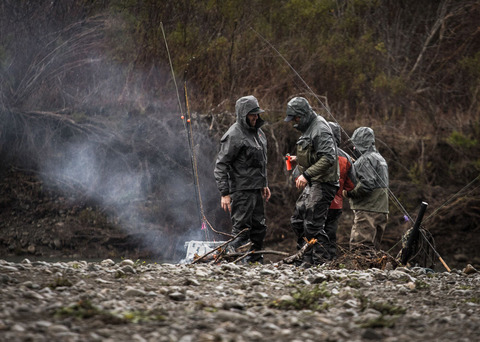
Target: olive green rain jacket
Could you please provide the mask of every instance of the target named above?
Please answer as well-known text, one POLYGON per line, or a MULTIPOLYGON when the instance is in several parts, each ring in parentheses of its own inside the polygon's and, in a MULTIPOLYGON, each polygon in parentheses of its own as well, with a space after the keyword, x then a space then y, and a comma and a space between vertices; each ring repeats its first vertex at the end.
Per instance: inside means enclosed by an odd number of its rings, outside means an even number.
POLYGON ((361 210, 384 213, 388 213, 388 189, 389 183, 388 166, 385 160, 375 148, 375 140, 374 131, 368 127, 359 127, 354 132, 350 140, 361 155, 354 163, 354 170, 357 182, 356 186, 353 190, 348 192, 348 196, 350 199, 350 205, 352 210, 361 210))
POLYGON ((235 107, 237 120, 228 130, 221 139, 221 144, 220 151, 217 157, 214 173, 218 189, 223 197, 224 196, 240 190, 247 190, 262 189, 267 186, 267 142, 265 134, 260 128, 265 122, 259 116, 256 122, 256 127, 251 127, 247 122, 247 114, 254 109, 259 108, 258 100, 253 96, 250 95, 240 98, 237 102, 235 107))
POLYGON ((338 185, 339 177, 339 169, 336 145, 332 131, 327 121, 321 116, 315 113, 306 99, 299 97, 294 97, 287 105, 287 116, 300 116, 300 122, 293 126, 303 133, 297 141, 297 152, 296 152, 298 168, 309 182, 328 182, 338 185))

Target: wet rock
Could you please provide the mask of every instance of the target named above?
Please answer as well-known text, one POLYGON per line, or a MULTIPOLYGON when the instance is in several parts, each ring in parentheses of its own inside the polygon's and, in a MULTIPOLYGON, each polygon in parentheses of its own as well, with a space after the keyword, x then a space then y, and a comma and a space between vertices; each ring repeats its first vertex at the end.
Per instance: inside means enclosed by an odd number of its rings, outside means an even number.
POLYGON ((62 248, 62 243, 60 239, 56 238, 53 240, 53 244, 55 248, 60 249, 62 248))
POLYGON ((186 299, 186 295, 183 293, 176 291, 168 294, 169 298, 175 301, 184 301, 186 299))
POLYGON ((124 293, 125 296, 137 296, 142 297, 147 295, 148 294, 144 291, 137 288, 129 287, 131 288, 127 288, 127 289, 124 293))
POLYGON ((0 287, 0 334, 9 340, 68 341, 189 341, 319 341, 323 340, 354 341, 378 340, 395 341, 397 336, 409 341, 428 340, 443 341, 464 340, 476 340, 480 320, 477 288, 480 284, 480 273, 449 272, 437 273, 425 272, 420 268, 404 268, 388 271, 376 269, 364 271, 318 267, 306 270, 287 265, 242 266, 230 264, 218 265, 133 264, 128 260, 123 266, 107 259, 98 263, 82 261, 49 263, 45 262, 19 263, 0 261, 2 283, 0 287), (48 284, 64 281, 68 280, 71 285, 50 288, 48 284))
POLYGON ((124 259, 126 260, 122 260, 120 264, 120 266, 126 266, 126 265, 130 266, 134 266, 134 262, 133 261, 129 259, 124 259))
POLYGON ((463 273, 467 274, 471 274, 479 272, 470 264, 466 264, 468 265, 463 269, 463 273))
POLYGON ((110 267, 116 264, 115 263, 113 260, 109 259, 104 259, 106 260, 101 261, 100 265, 104 267, 110 267))
POLYGON ((236 309, 240 310, 244 310, 245 307, 244 304, 237 302, 224 302, 222 306, 223 309, 226 310, 236 309))
POLYGON ((382 339, 382 335, 381 335, 373 329, 367 329, 363 332, 362 337, 363 338, 369 340, 378 340, 382 339))
POLYGON ((119 270, 125 274, 128 273, 133 274, 137 273, 135 269, 130 265, 126 265, 124 266, 119 270))

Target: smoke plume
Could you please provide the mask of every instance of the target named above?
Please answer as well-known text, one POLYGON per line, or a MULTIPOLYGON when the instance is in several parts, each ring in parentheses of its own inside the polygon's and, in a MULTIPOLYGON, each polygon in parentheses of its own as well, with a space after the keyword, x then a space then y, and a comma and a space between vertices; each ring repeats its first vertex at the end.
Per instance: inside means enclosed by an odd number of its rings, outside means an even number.
MULTIPOLYGON (((3 21, 0 45, 7 53, 1 54, 0 103, 1 128, 0 137, 3 158, 38 171, 46 184, 74 195, 78 200, 94 203, 105 210, 121 228, 140 239, 143 247, 151 249, 154 254, 164 258, 183 257, 175 248, 182 249, 184 241, 205 238, 201 230, 200 203, 207 213, 213 210, 212 205, 219 197, 215 187, 212 172, 216 148, 196 112, 192 121, 198 170, 198 182, 202 198, 198 195, 192 161, 193 155, 184 121, 180 117, 181 113, 176 94, 166 65, 153 65, 146 70, 116 62, 109 54, 107 29, 118 23, 118 18, 100 17, 52 22, 47 21, 49 7, 39 7, 46 13, 11 22, 3 21)), ((9 15, 9 6, 22 6, 9 2, 2 6, 2 18, 9 15)))

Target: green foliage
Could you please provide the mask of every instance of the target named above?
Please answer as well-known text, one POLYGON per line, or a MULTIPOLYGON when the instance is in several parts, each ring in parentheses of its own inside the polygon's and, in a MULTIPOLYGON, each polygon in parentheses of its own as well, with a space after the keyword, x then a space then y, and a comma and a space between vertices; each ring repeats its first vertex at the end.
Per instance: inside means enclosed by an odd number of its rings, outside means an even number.
POLYGON ((395 324, 398 317, 390 317, 382 315, 381 315, 377 317, 366 321, 360 324, 360 327, 365 328, 390 328, 394 327, 395 324))
POLYGON ((395 305, 394 303, 388 302, 376 302, 372 301, 367 297, 361 294, 357 296, 361 303, 360 308, 362 312, 368 308, 372 308, 378 311, 384 315, 402 315, 406 313, 406 309, 400 306, 395 305))
POLYGON ((119 324, 126 323, 127 320, 112 313, 104 310, 99 309, 97 306, 93 305, 90 300, 81 300, 71 305, 60 308, 56 310, 54 315, 58 317, 73 317, 79 319, 88 319, 92 318, 100 320, 106 323, 115 324, 119 324))
POLYGON ((380 312, 385 315, 402 315, 406 313, 406 309, 400 306, 387 302, 374 302, 372 303, 368 306, 380 312))
POLYGON ((346 286, 350 286, 349 287, 358 289, 364 286, 362 282, 359 280, 355 278, 351 278, 353 279, 348 279, 346 282, 346 286))
POLYGON ((372 83, 373 88, 377 91, 381 91, 384 95, 391 96, 402 96, 405 92, 407 88, 405 82, 402 78, 397 76, 389 77, 383 72, 380 72, 375 78, 372 83))
POLYGON ((480 304, 480 297, 474 297, 467 299, 467 302, 476 304, 480 304))
POLYGON ((478 159, 473 162, 473 167, 478 171, 480 171, 480 159, 478 159))
MULTIPOLYGON (((268 102, 280 104, 293 94, 305 91, 304 86, 277 53, 250 28, 253 28, 268 40, 297 71, 316 94, 328 94, 329 104, 355 114, 361 109, 363 113, 404 113, 413 105, 436 108, 443 103, 454 108, 472 108, 479 98, 480 56, 477 35, 478 8, 465 1, 453 2, 447 6, 442 30, 446 35, 437 33, 423 50, 426 39, 431 33, 443 5, 439 2, 360 0, 345 1, 325 0, 196 0, 174 1, 142 0, 113 0, 107 1, 75 0, 67 11, 64 6, 56 5, 57 14, 66 23, 88 17, 105 17, 102 52, 115 61, 128 67, 122 69, 129 75, 134 68, 151 70, 152 66, 170 67, 161 26, 163 24, 177 77, 187 74, 199 91, 195 108, 208 110, 228 98, 254 91, 268 102)), ((17 51, 11 44, 14 40, 9 34, 0 36, 0 63, 5 61, 6 52, 17 51)), ((34 11, 41 13, 44 5, 40 3, 33 9, 28 8, 34 2, 15 2, 15 13, 34 11)), ((34 40, 42 42, 41 36, 34 40)))
POLYGON ((55 315, 61 317, 70 316, 79 318, 84 319, 94 317, 102 312, 96 307, 88 300, 81 300, 76 303, 70 306, 58 308, 55 315))
POLYGON ((116 279, 120 279, 128 277, 126 276, 128 275, 124 272, 120 270, 117 270, 115 273, 114 278, 116 279))
POLYGON ((417 279, 415 282, 415 289, 422 290, 426 290, 430 288, 430 285, 427 283, 421 280, 417 279))
POLYGON ((413 184, 420 185, 425 184, 425 180, 427 179, 427 171, 432 168, 432 162, 428 161, 430 162, 423 163, 419 162, 414 162, 410 168, 409 167, 408 175, 410 180, 413 184))
POLYGON ((123 312, 121 315, 124 319, 132 323, 157 322, 160 321, 165 321, 167 316, 166 316, 164 312, 162 311, 154 310, 156 311, 131 311, 123 312))
POLYGON ((468 73, 472 77, 476 78, 480 78, 480 51, 475 54, 476 55, 470 56, 466 56, 461 59, 460 59, 459 63, 460 67, 468 73))
POLYGON ((470 56, 466 56, 462 58, 459 62, 459 68, 462 72, 464 81, 467 85, 469 85, 468 89, 472 97, 472 100, 478 102, 480 99, 479 89, 480 79, 480 51, 475 54, 476 55, 470 56))
POLYGON ((208 110, 227 99, 253 91, 264 100, 281 106, 289 95, 305 91, 303 86, 285 63, 268 44, 272 44, 317 94, 328 94, 329 103, 355 114, 373 112, 387 120, 392 115, 404 114, 417 100, 420 107, 428 103, 435 107, 448 100, 453 105, 458 94, 462 94, 462 109, 478 101, 478 82, 480 66, 480 53, 475 42, 477 10, 461 2, 452 4, 447 9, 444 31, 450 34, 447 40, 436 34, 423 55, 418 54, 438 17, 440 3, 409 1, 405 4, 375 0, 336 1, 332 0, 217 0, 201 1, 111 0, 102 6, 88 0, 80 0, 89 12, 102 11, 107 6, 110 14, 105 39, 111 43, 107 50, 113 59, 134 68, 149 68, 153 65, 168 67, 169 63, 160 23, 164 26, 174 69, 177 76, 185 75, 194 82, 199 94, 193 98, 195 108, 208 110), (463 12, 461 24, 454 26, 459 14, 463 12), (447 83, 439 80, 448 80, 448 85, 441 89, 436 85, 447 83), (258 36, 255 31, 267 39, 268 43, 258 36), (415 64, 416 73, 410 74, 415 64), (462 12, 455 10, 463 6, 462 12))
POLYGON ((117 314, 101 309, 96 306, 89 300, 81 300, 71 305, 56 309, 55 316, 64 317, 74 317, 80 319, 88 319, 92 318, 99 319, 107 323, 117 324, 130 322, 135 323, 154 322, 163 321, 167 318, 163 310, 159 309, 143 311, 127 311, 117 314))
POLYGON ((479 146, 478 145, 478 140, 474 138, 471 138, 466 136, 460 132, 456 131, 454 131, 447 139, 448 143, 457 148, 464 149, 468 149, 479 146))
POLYGON ((468 285, 462 285, 458 287, 462 290, 471 290, 472 288, 472 286, 468 285))
POLYGON ((302 288, 298 288, 290 294, 294 300, 285 300, 283 301, 275 300, 268 305, 278 309, 287 310, 303 310, 307 309, 316 311, 320 311, 325 310, 329 305, 326 303, 321 304, 321 299, 330 297, 331 293, 327 290, 325 281, 321 284, 313 287, 307 286, 302 288))
POLYGON ((48 284, 48 287, 52 289, 56 289, 58 287, 70 287, 73 285, 70 281, 69 279, 64 276, 60 276, 62 277, 56 277, 55 279, 52 283, 48 284))
POLYGON ((143 260, 143 261, 139 259, 137 259, 134 263, 134 267, 136 268, 140 266, 145 266, 146 264, 146 260, 143 260))
POLYGON ((363 322, 359 322, 360 326, 364 328, 380 328, 385 327, 390 328, 394 326, 397 319, 402 315, 406 314, 406 309, 400 306, 394 304, 390 302, 376 302, 372 301, 368 298, 360 294, 358 297, 361 303, 360 308, 363 311, 367 309, 367 308, 371 308, 380 312, 379 316, 369 320, 363 322))

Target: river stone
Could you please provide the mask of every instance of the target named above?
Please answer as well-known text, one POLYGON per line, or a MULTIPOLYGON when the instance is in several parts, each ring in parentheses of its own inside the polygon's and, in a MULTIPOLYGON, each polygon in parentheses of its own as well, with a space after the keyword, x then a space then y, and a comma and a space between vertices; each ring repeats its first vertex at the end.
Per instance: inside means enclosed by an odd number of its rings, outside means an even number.
POLYGON ((130 266, 134 266, 134 262, 132 260, 128 259, 125 259, 121 261, 120 266, 126 266, 126 265, 130 266))
POLYGON ((100 265, 106 267, 110 267, 116 264, 115 263, 113 260, 109 259, 106 259, 101 261, 100 265))

